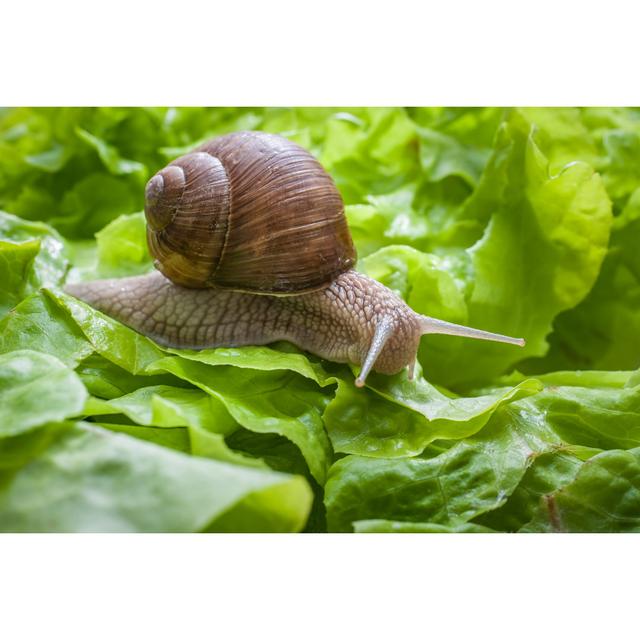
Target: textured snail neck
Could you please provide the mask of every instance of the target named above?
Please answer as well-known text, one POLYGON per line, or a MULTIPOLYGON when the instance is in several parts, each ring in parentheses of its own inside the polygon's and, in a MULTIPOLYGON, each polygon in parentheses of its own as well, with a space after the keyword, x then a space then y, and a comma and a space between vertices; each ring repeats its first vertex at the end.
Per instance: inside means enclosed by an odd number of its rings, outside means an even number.
POLYGON ((380 283, 352 269, 338 276, 327 288, 317 292, 292 298, 289 303, 295 310, 299 343, 314 344, 313 352, 330 360, 362 364, 366 359, 378 328, 383 324, 387 325, 388 335, 383 348, 375 361, 374 370, 384 373, 395 373, 413 363, 421 334, 418 315, 391 291, 380 283))
POLYGON ((157 272, 138 277, 82 283, 67 286, 66 291, 165 346, 197 349, 220 346, 262 345, 279 340, 287 340, 321 357, 338 362, 363 363, 370 348, 377 327, 383 319, 392 329, 391 335, 375 362, 374 370, 393 374, 413 362, 420 337, 418 316, 401 300, 383 285, 354 271, 349 271, 337 277, 330 286, 320 291, 292 297, 257 295, 217 289, 189 289, 176 285, 157 272))

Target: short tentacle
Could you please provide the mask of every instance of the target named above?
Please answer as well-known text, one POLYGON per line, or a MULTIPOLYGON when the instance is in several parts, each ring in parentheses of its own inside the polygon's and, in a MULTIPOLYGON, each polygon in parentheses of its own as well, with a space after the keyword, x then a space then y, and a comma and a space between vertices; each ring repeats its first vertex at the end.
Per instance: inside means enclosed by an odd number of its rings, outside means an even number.
POLYGON ((391 336, 393 332, 393 322, 391 318, 383 317, 377 326, 368 351, 360 372, 355 381, 356 387, 363 387, 367 377, 388 340, 391 336))

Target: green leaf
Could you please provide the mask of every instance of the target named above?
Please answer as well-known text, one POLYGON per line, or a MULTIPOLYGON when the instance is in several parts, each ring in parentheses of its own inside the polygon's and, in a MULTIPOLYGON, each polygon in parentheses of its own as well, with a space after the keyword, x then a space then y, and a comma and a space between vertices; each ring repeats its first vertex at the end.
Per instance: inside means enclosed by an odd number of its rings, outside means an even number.
POLYGON ((485 380, 503 372, 525 356, 544 355, 548 348, 546 337, 551 331, 552 321, 559 312, 574 306, 586 296, 596 279, 606 251, 612 218, 610 203, 600 177, 587 164, 580 162, 568 164, 557 175, 550 175, 548 161, 540 150, 528 125, 514 116, 501 127, 494 152, 476 192, 466 207, 466 215, 490 220, 482 238, 468 251, 472 259, 475 281, 468 303, 468 322, 470 326, 527 339, 527 346, 522 350, 486 342, 428 336, 427 341, 435 342, 445 339, 452 344, 446 359, 434 359, 423 364, 443 383, 458 385, 476 380, 485 380))
POLYGON ((630 448, 640 446, 640 385, 626 389, 550 386, 538 395, 522 402, 536 407, 544 416, 546 421, 565 442, 582 446, 605 449, 616 448, 630 448))
POLYGON ((166 427, 191 426, 224 435, 231 433, 237 428, 235 421, 230 417, 223 404, 213 397, 197 389, 181 389, 169 386, 161 385, 157 386, 148 386, 111 400, 106 403, 117 412, 123 413, 139 424, 150 426, 166 427))
POLYGON ((416 175, 418 169, 416 125, 402 108, 366 108, 342 110, 327 119, 322 151, 319 160, 331 173, 347 204, 361 202, 366 195, 390 192, 399 186, 405 181, 416 175))
POLYGON ((58 233, 51 227, 44 223, 25 220, 4 211, 0 211, 0 237, 16 242, 20 242, 37 238, 44 238, 50 236, 59 241, 59 245, 63 245, 61 239, 58 233))
POLYGON ((91 394, 99 398, 110 399, 117 398, 147 386, 162 385, 169 385, 182 388, 191 386, 181 380, 168 374, 154 376, 146 375, 135 375, 116 365, 98 354, 93 353, 82 361, 77 367, 77 372, 86 387, 91 394))
MULTIPOLYGON (((631 371, 563 371, 562 370, 536 376, 535 378, 547 386, 560 386, 594 388, 606 388, 621 389, 627 386, 633 386, 638 383, 633 382, 635 372, 631 371)), ((515 384, 524 380, 526 376, 518 372, 514 372, 508 376, 505 376, 499 379, 500 384, 515 384)))
POLYGON ((7 312, 25 297, 29 275, 35 258, 40 249, 40 242, 35 240, 17 243, 0 240, 0 317, 4 316, 7 312))
POLYGON ((564 450, 553 452, 545 453, 535 458, 532 464, 527 470, 518 486, 503 505, 497 509, 489 512, 476 519, 476 523, 499 530, 513 532, 517 531, 532 519, 537 510, 541 497, 567 485, 573 480, 583 464, 581 459, 564 450))
POLYGON ((313 480, 304 457, 298 447, 286 437, 273 433, 264 433, 254 432, 241 427, 227 437, 227 443, 233 450, 243 454, 245 459, 249 456, 266 464, 272 469, 285 473, 304 475, 314 485, 319 486, 313 480))
POLYGON ((600 453, 583 464, 573 481, 561 489, 545 495, 541 498, 538 510, 530 522, 519 530, 527 532, 640 532, 640 447, 627 451, 613 450, 600 453))
POLYGON ((527 362, 526 370, 533 373, 557 368, 610 369, 630 369, 640 366, 640 256, 636 239, 640 233, 640 219, 635 219, 631 214, 612 233, 609 251, 603 264, 599 277, 587 298, 581 304, 559 316, 554 325, 554 333, 550 337, 551 350, 547 358, 527 362))
POLYGON ((0 355, 0 437, 14 436, 38 427, 48 422, 58 421, 80 414, 87 394, 85 389, 75 373, 54 357, 33 351, 23 350, 0 355))
POLYGON ((640 121, 636 110, 615 108, 589 108, 582 111, 582 118, 600 155, 597 165, 614 205, 615 218, 608 252, 597 281, 587 298, 575 308, 562 313, 557 319, 550 340, 551 348, 547 358, 527 363, 527 371, 534 372, 571 367, 605 369, 625 369, 637 367, 640 363, 640 266, 636 238, 639 231, 640 197, 640 181, 635 164, 632 160, 634 148, 640 138, 640 121))
POLYGON ((285 437, 276 434, 266 433, 257 433, 241 428, 226 438, 228 445, 243 455, 245 462, 249 454, 256 462, 265 463, 274 470, 282 472, 303 475, 308 481, 314 493, 314 501, 304 532, 327 532, 326 515, 323 500, 323 490, 310 473, 308 466, 299 448, 285 437))
POLYGON ((119 179, 108 174, 97 172, 87 176, 76 184, 65 194, 60 206, 62 215, 52 220, 60 230, 72 237, 85 237, 94 233, 116 217, 140 209, 142 201, 134 196, 132 188, 119 179))
POLYGON ((74 258, 74 268, 70 271, 67 283, 73 282, 144 274, 152 269, 152 260, 148 251, 146 235, 146 225, 144 214, 140 213, 119 216, 95 234, 96 242, 87 243, 83 241, 67 242, 68 249, 74 258))
POLYGON ((462 439, 480 431, 499 407, 515 400, 538 392, 543 386, 535 380, 528 380, 515 387, 499 390, 483 396, 466 398, 448 398, 418 375, 413 383, 402 376, 389 377, 375 374, 368 380, 369 390, 358 389, 350 382, 341 381, 334 399, 325 410, 324 419, 335 451, 367 456, 391 458, 413 456, 422 452, 428 444, 437 439, 462 439))
POLYGON ((482 514, 502 506, 521 481, 527 468, 539 454, 552 450, 561 444, 556 435, 543 424, 538 424, 514 404, 506 406, 495 412, 489 424, 478 434, 455 443, 440 453, 413 458, 377 459, 352 455, 337 461, 331 468, 325 490, 325 498, 329 531, 350 531, 354 521, 377 519, 435 523, 440 525, 457 527, 482 514))
POLYGON ((431 182, 440 181, 450 176, 457 176, 463 179, 472 187, 476 186, 486 163, 489 158, 490 152, 487 148, 478 149, 463 144, 454 137, 439 132, 432 129, 421 129, 419 133, 421 141, 420 150, 420 158, 424 176, 431 182))
POLYGON ((67 365, 73 367, 93 352, 93 348, 73 321, 69 318, 68 314, 46 295, 39 293, 25 299, 0 322, 0 353, 7 353, 17 350, 27 349, 53 355, 67 365))
POLYGON ((321 364, 313 362, 305 355, 296 351, 280 351, 273 347, 257 346, 248 346, 243 348, 223 347, 198 351, 183 349, 167 349, 167 351, 185 359, 213 366, 220 366, 227 365, 244 369, 251 369, 263 371, 292 371, 323 386, 333 383, 335 379, 327 374, 321 364))
POLYGON ((85 532, 121 532, 270 531, 279 532, 300 530, 304 526, 311 502, 311 492, 304 479, 271 471, 253 469, 185 455, 157 445, 88 425, 78 424, 65 432, 50 447, 15 474, 0 490, 0 530, 6 531, 85 532))
POLYGON ((128 394, 106 401, 90 398, 84 409, 84 416, 108 416, 121 413, 139 426, 117 424, 118 417, 114 417, 115 424, 104 423, 104 418, 97 419, 106 428, 114 429, 167 446, 202 456, 233 463, 265 468, 261 461, 237 454, 226 445, 224 436, 237 431, 238 425, 229 414, 224 405, 214 397, 196 389, 184 389, 163 385, 142 387, 128 394))
POLYGON ((347 206, 345 210, 351 234, 357 249, 358 255, 362 258, 388 245, 401 244, 409 244, 415 246, 423 246, 429 230, 426 220, 412 207, 416 188, 412 185, 389 194, 367 197, 368 204, 356 204, 347 206))
POLYGON ((640 151, 640 126, 637 131, 627 131, 615 130, 608 132, 604 135, 603 143, 608 157, 607 165, 604 169, 605 183, 608 191, 613 199, 619 199, 629 195, 640 185, 640 170, 637 165, 637 158, 640 151))
POLYGON ((146 427, 135 424, 121 424, 118 416, 113 417, 109 416, 95 419, 90 423, 117 433, 121 433, 173 450, 187 454, 191 452, 190 440, 188 430, 183 427, 164 428, 146 427))
MULTIPOLYGON (((535 380, 545 386, 542 391, 533 396, 522 399, 516 404, 532 414, 537 414, 536 422, 543 421, 566 443, 595 449, 630 448, 640 446, 640 378, 637 372, 617 372, 578 371, 574 372, 556 372, 540 376, 535 380)), ((512 384, 522 379, 522 374, 505 377, 502 382, 512 384)), ((505 387, 475 390, 474 394, 496 393, 505 387)))
POLYGON ((47 172, 51 173, 55 173, 61 170, 66 164, 70 157, 69 149, 59 144, 55 144, 49 149, 39 153, 25 156, 25 161, 30 165, 47 172))
POLYGON ((168 372, 191 383, 222 402, 232 417, 241 425, 251 431, 283 435, 298 446, 306 460, 312 474, 319 484, 323 484, 332 458, 331 447, 321 417, 327 400, 316 384, 291 371, 261 371, 224 366, 213 366, 177 357, 169 357, 153 363, 148 368, 149 372, 168 372))
MULTIPOLYGON (((238 465, 265 469, 270 466, 261 457, 257 458, 239 453, 229 447, 223 435, 216 433, 191 425, 188 429, 192 454, 238 465)), ((300 475, 305 475, 303 471, 300 475)))
POLYGON ((32 292, 43 286, 55 286, 61 283, 66 273, 68 265, 64 255, 64 246, 60 237, 54 230, 46 225, 26 221, 7 213, 0 211, 0 317, 32 292))
POLYGON ((536 107, 516 109, 517 117, 535 128, 536 136, 536 142, 549 162, 549 172, 554 175, 562 171, 563 167, 569 163, 576 161, 581 161, 589 164, 595 168, 599 168, 600 159, 597 147, 582 119, 582 115, 579 109, 573 108, 556 108, 552 109, 536 107))
POLYGON ((152 267, 152 261, 148 251, 146 236, 146 224, 143 212, 119 217, 102 229, 96 234, 97 248, 97 267, 96 278, 109 278, 142 274, 148 272, 152 267))
POLYGON ((80 139, 87 143, 91 147, 95 149, 106 168, 114 175, 118 175, 134 173, 145 173, 145 167, 142 163, 126 159, 121 157, 116 148, 110 145, 103 140, 83 129, 78 127, 76 132, 80 139))
POLYGON ((12 476, 15 471, 26 464, 46 450, 59 436, 63 432, 70 428, 75 423, 64 421, 55 423, 46 423, 35 429, 28 430, 14 436, 0 438, 0 485, 12 476))

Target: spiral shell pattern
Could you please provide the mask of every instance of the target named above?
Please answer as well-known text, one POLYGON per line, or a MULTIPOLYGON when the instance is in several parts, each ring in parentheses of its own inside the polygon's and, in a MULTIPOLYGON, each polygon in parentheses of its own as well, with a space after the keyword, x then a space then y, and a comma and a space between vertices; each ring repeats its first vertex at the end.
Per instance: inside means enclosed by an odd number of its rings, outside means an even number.
POLYGON ((331 178, 311 154, 285 138, 258 132, 239 132, 217 138, 172 162, 148 181, 145 196, 145 211, 148 223, 147 233, 150 250, 160 271, 175 283, 189 287, 217 287, 262 293, 292 293, 319 289, 356 264, 356 254, 346 221, 342 199, 331 178))

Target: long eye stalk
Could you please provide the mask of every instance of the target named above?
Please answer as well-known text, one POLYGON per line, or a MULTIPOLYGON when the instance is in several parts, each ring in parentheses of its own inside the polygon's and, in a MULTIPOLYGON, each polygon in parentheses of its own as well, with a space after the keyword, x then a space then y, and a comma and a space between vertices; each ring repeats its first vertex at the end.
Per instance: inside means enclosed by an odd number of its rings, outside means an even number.
POLYGON ((493 333, 464 326, 451 323, 426 316, 420 316, 421 324, 422 334, 443 334, 460 336, 483 340, 499 342, 510 344, 522 347, 525 346, 525 340, 521 338, 516 338, 500 334, 493 333))

